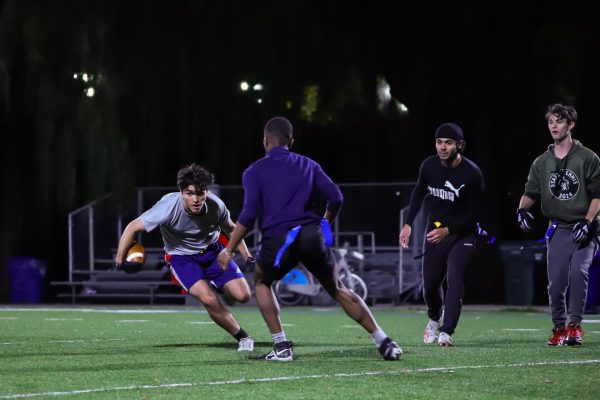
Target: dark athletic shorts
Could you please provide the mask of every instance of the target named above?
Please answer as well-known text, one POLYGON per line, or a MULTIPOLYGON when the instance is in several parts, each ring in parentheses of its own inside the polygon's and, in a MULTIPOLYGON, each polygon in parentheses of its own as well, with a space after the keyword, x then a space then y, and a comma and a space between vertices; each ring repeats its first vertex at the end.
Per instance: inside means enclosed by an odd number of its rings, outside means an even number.
POLYGON ((284 252, 281 259, 279 268, 274 266, 275 259, 281 247, 284 245, 287 233, 263 239, 260 250, 257 256, 257 262, 263 273, 263 280, 265 284, 270 285, 274 280, 279 280, 301 262, 320 282, 322 277, 331 276, 335 267, 335 260, 331 249, 325 245, 320 222, 315 222, 317 223, 304 225, 295 240, 284 252))

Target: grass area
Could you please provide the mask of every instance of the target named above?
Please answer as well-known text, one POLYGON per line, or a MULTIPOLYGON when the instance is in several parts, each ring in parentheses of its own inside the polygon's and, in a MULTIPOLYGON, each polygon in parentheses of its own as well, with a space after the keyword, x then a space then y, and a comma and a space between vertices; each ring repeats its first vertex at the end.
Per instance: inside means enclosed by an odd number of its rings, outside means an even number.
MULTIPOLYGON (((578 398, 593 398, 592 385, 599 383, 600 333, 600 315, 586 316, 584 346, 580 348, 546 348, 545 343, 549 334, 550 318, 546 312, 504 310, 490 311, 464 310, 455 338, 455 347, 447 348, 423 344, 421 339, 426 317, 424 311, 401 308, 377 308, 372 311, 385 331, 398 340, 405 353, 399 362, 388 362, 381 360, 369 336, 337 308, 286 308, 283 312, 286 333, 295 343, 296 360, 291 363, 272 363, 247 359, 247 353, 238 353, 235 341, 213 323, 202 310, 185 307, 93 307, 73 309, 20 309, 0 308, 0 399, 19 398, 120 399, 251 399, 255 398, 284 399, 372 399, 424 398, 483 399, 525 398, 529 399, 578 398)), ((234 307, 234 313, 242 325, 257 341, 255 354, 266 352, 272 347, 270 335, 255 307, 234 307)))

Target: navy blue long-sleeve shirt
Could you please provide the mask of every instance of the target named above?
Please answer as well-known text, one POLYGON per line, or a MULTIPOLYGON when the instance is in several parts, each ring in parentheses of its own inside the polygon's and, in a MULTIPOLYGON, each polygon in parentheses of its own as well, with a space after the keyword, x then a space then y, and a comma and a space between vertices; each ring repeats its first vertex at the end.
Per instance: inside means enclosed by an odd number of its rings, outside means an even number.
POLYGON ((339 211, 343 202, 343 197, 339 188, 324 172, 318 163, 309 158, 290 151, 285 147, 275 147, 268 152, 265 157, 251 164, 243 174, 242 181, 244 192, 244 206, 237 222, 246 227, 252 227, 256 218, 260 219, 259 224, 263 237, 269 237, 286 232, 293 227, 319 221, 323 217, 322 206, 320 211, 318 202, 326 201, 326 209, 335 216, 339 211))

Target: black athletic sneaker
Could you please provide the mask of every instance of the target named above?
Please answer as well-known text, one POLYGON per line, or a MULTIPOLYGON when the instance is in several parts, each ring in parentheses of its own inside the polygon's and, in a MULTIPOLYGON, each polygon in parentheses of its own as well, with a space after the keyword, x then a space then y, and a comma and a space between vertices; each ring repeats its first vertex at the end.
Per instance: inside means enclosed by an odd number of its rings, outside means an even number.
POLYGON ((283 341, 285 342, 276 343, 273 348, 270 352, 263 356, 264 359, 268 361, 280 361, 284 362, 293 361, 293 342, 289 341, 283 341))
POLYGON ((395 341, 389 337, 386 337, 379 347, 379 351, 384 360, 398 360, 402 354, 402 350, 395 341))

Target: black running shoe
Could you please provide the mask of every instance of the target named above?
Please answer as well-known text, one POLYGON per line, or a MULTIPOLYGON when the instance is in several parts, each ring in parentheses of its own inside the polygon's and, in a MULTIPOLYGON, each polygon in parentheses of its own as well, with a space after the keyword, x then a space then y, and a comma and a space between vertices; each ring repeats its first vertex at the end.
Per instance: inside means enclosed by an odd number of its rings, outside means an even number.
POLYGON ((395 341, 389 337, 386 337, 379 347, 379 351, 384 360, 398 360, 402 354, 402 350, 395 341))
POLYGON ((263 356, 261 357, 265 360, 270 361, 279 361, 284 362, 293 361, 293 342, 289 341, 283 341, 285 342, 276 343, 271 351, 263 356))

